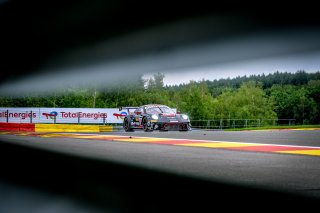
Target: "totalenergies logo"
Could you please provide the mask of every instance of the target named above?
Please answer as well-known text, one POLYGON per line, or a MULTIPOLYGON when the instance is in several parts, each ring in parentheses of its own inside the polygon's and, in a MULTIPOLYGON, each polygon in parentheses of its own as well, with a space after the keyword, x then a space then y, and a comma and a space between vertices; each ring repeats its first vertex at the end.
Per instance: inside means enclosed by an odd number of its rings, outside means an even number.
POLYGON ((49 116, 52 120, 53 119, 59 114, 55 111, 52 112, 48 113, 42 113, 42 115, 46 116, 46 118, 47 120, 49 116))
POLYGON ((123 120, 126 115, 127 117, 127 112, 121 112, 120 114, 118 113, 113 113, 114 117, 115 115, 118 120, 119 118, 123 120))

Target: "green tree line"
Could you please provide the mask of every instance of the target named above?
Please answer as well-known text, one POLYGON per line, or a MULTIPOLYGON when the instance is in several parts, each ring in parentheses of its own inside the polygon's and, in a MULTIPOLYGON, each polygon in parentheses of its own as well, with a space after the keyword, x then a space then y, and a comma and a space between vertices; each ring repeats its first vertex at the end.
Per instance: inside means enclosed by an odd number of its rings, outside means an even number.
POLYGON ((177 109, 182 112, 187 113, 191 119, 198 120, 227 119, 296 119, 296 124, 320 124, 320 73, 307 73, 304 71, 297 71, 296 73, 278 72, 266 75, 255 75, 216 80, 189 81, 189 83, 172 86, 164 86, 163 82, 165 75, 161 73, 156 74, 151 78, 145 81, 140 75, 135 79, 131 79, 130 83, 126 82, 119 82, 115 87, 89 88, 65 88, 49 96, 44 97, 39 94, 34 94, 23 97, 16 98, 12 97, 0 97, 0 107, 61 107, 84 108, 116 108, 122 106, 136 106, 153 103, 164 104, 177 109))

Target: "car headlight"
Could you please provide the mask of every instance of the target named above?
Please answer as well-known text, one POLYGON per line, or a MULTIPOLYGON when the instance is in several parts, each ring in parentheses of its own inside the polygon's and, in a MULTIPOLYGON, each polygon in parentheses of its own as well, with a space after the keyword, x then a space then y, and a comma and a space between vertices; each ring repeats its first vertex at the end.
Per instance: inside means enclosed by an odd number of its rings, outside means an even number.
POLYGON ((183 119, 187 120, 188 118, 188 116, 183 114, 182 117, 183 119))
POLYGON ((157 120, 158 118, 159 117, 155 114, 154 114, 150 117, 153 117, 151 118, 157 120))

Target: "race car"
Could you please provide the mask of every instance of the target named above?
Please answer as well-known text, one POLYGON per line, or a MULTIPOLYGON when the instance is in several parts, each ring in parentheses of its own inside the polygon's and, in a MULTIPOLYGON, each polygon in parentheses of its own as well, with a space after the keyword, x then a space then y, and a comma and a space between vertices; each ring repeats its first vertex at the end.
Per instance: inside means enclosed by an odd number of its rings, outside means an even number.
POLYGON ((123 127, 126 132, 132 131, 135 129, 142 129, 147 132, 155 130, 166 131, 170 130, 189 131, 191 130, 191 126, 189 118, 187 115, 176 112, 171 108, 165 105, 155 104, 149 104, 147 105, 143 105, 139 107, 123 107, 118 110, 126 109, 128 113, 123 120, 123 127))

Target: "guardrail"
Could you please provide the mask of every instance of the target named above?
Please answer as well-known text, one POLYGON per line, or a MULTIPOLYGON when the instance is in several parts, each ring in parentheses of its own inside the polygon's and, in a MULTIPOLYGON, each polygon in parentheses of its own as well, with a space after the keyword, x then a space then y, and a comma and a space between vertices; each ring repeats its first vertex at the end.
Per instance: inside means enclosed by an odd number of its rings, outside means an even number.
POLYGON ((240 128, 261 127, 266 126, 294 126, 295 124, 295 119, 218 119, 214 120, 191 120, 191 122, 192 128, 207 129, 221 129, 240 128))

